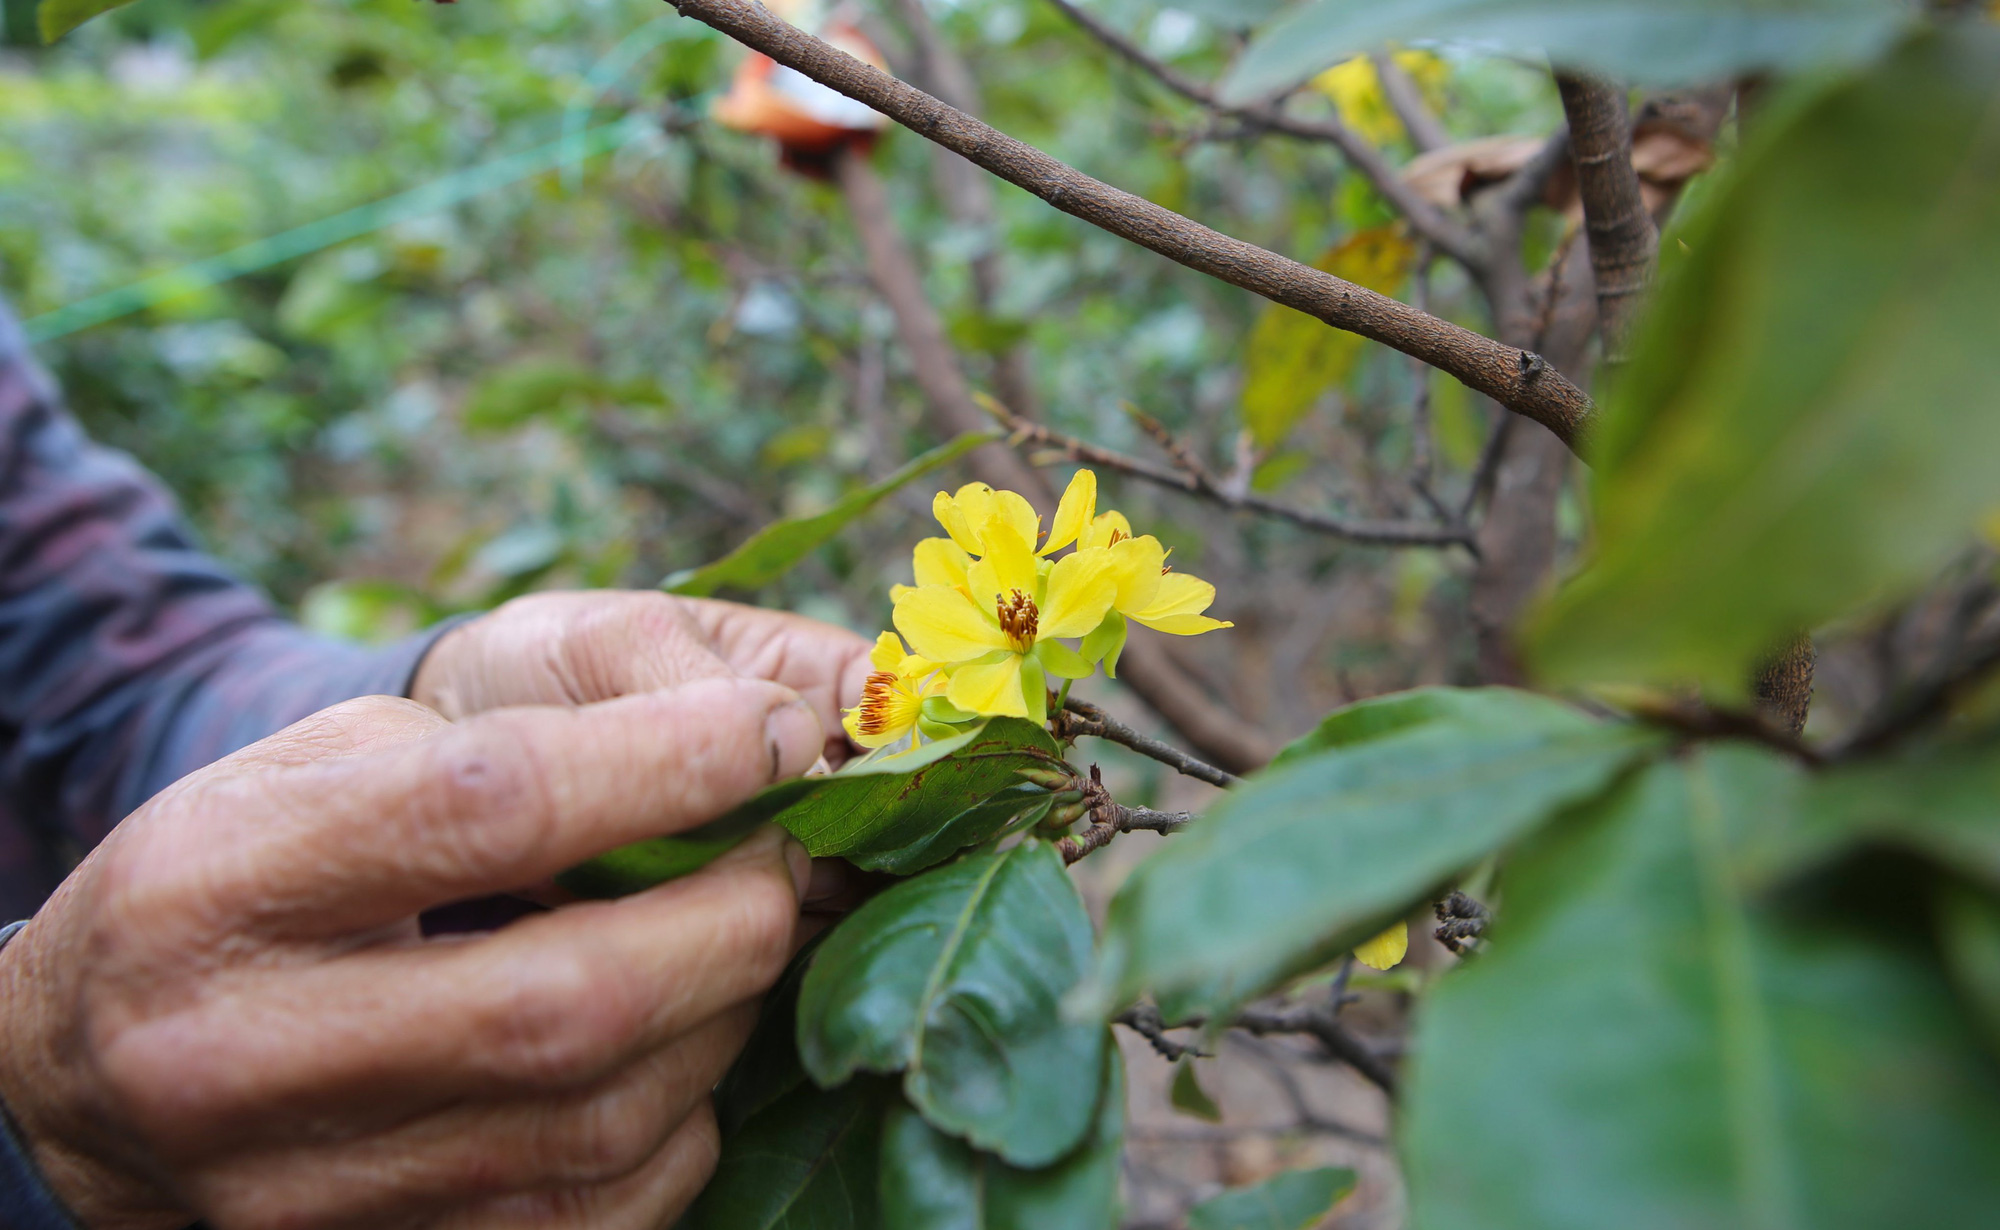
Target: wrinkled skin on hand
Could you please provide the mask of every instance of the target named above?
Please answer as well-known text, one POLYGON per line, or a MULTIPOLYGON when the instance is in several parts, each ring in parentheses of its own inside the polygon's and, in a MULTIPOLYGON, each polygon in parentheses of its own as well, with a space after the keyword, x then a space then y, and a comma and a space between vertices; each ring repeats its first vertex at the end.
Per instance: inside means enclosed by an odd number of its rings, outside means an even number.
POLYGON ((336 706, 175 784, 131 816, 87 859, 0 957, 0 1092, 55 1188, 93 1230, 169 1230, 201 1217, 220 1230, 341 1227, 655 1227, 672 1223, 712 1169, 718 1141, 707 1094, 745 1040, 761 996, 807 930, 798 908, 812 878, 802 849, 770 829, 697 874, 623 900, 568 905, 487 934, 424 939, 416 916, 440 904, 518 889, 615 845, 696 826, 825 754, 848 667, 837 631, 794 618, 634 594, 529 598, 447 635, 418 692, 462 721, 409 701, 373 697, 336 706))
POLYGON ((797 615, 712 600, 683 598, 659 593, 599 591, 537 594, 517 599, 445 635, 425 659, 412 688, 413 697, 453 719, 503 706, 531 704, 587 704, 705 677, 737 675, 783 684, 809 702, 828 733, 825 756, 836 765, 850 752, 840 727, 841 707, 854 703, 870 670, 869 642, 843 629, 797 615))

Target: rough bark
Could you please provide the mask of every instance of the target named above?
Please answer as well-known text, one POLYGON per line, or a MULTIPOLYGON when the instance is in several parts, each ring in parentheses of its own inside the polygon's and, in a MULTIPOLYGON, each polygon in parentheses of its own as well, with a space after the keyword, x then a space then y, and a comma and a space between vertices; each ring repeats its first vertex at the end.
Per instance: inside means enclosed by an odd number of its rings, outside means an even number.
POLYGON ((1622 362, 1629 344, 1631 329, 1656 262, 1658 242, 1657 226, 1645 207, 1638 176, 1632 162, 1632 125, 1623 88, 1595 77, 1572 73, 1558 73, 1557 82, 1569 124, 1571 149, 1578 179, 1598 303, 1599 324, 1607 363, 1622 362))
POLYGON ((1808 717, 1813 688, 1816 659, 1816 649, 1809 635, 1802 634, 1761 665, 1754 680, 1754 691, 1759 714, 1793 735, 1802 734, 1808 717))

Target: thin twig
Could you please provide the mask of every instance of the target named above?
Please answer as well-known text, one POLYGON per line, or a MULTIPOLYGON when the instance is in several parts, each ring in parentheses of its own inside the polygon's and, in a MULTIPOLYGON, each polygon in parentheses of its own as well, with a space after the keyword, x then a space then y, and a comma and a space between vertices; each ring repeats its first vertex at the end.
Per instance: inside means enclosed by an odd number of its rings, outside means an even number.
POLYGON ((1473 511, 1490 490, 1495 480, 1516 420, 1513 415, 1501 414, 1493 425, 1484 444, 1457 518, 1460 523, 1468 522, 1473 511))
POLYGON ((1099 818, 1079 833, 1063 837, 1054 844, 1066 864, 1072 864, 1103 847, 1119 834, 1136 831, 1149 831, 1169 836, 1192 823, 1195 817, 1189 812, 1163 812, 1148 808, 1113 803, 1101 813, 1099 818))
MULTIPOLYGON (((1410 360, 1415 385, 1412 402, 1412 452, 1410 485, 1441 524, 1463 524, 1463 519, 1456 519, 1432 489, 1434 462, 1434 438, 1430 369, 1419 361, 1410 360)), ((1429 282, 1432 253, 1426 245, 1419 253, 1415 266, 1412 302, 1419 310, 1429 311, 1429 282)))
MULTIPOLYGON (((1293 1034, 1313 1037, 1332 1058, 1346 1064, 1393 1097, 1398 1083, 1396 1074, 1370 1046, 1339 1022, 1329 1005, 1321 1003, 1246 1007, 1229 1020, 1229 1026, 1257 1035, 1293 1034)), ((1172 1024, 1169 1028, 1203 1028, 1207 1023, 1206 1017, 1196 1016, 1172 1024)))
POLYGON ((1639 702, 1628 707, 1634 716, 1696 739, 1739 739, 1761 744, 1809 765, 1820 765, 1827 759, 1824 753, 1773 725, 1757 714, 1711 707, 1697 702, 1661 700, 1639 702))
POLYGON ((1066 741, 1080 735, 1088 735, 1117 743, 1169 766, 1184 775, 1224 788, 1240 784, 1242 779, 1167 744, 1144 735, 1113 718, 1097 706, 1072 696, 1067 699, 1055 725, 1055 736, 1066 741))
POLYGON ((1104 184, 776 18, 758 0, 668 0, 683 15, 694 17, 811 79, 855 99, 1070 214, 1194 269, 1428 362, 1520 414, 1540 422, 1572 449, 1582 449, 1597 414, 1593 403, 1576 385, 1537 357, 1428 314, 1379 293, 1201 225, 1145 199, 1104 184))
POLYGON ((1146 1039, 1160 1056, 1170 1062, 1177 1062, 1185 1057, 1208 1055, 1197 1046, 1180 1042, 1168 1036, 1168 1029, 1158 1008, 1150 1003, 1137 1003, 1112 1018, 1113 1023, 1126 1026, 1146 1039))
POLYGON ((1251 493, 1237 491, 1211 478, 1205 469, 1172 468, 1134 458, 1055 431, 1043 424, 1025 420, 990 399, 982 399, 988 413, 1011 431, 1013 443, 1039 445, 1056 451, 1053 456, 1028 458, 1032 462, 1072 461, 1108 469, 1214 502, 1227 508, 1278 518, 1319 533, 1359 543, 1409 547, 1461 547, 1477 554, 1470 530, 1463 526, 1402 522, 1353 520, 1284 504, 1251 493))
POLYGON ((1831 759, 1844 760, 1879 751, 1946 718, 1955 702, 2000 668, 2000 637, 1994 637, 1979 645, 1967 656, 1944 670, 1935 673, 1883 708, 1882 712, 1863 725, 1855 734, 1830 754, 1831 759))
POLYGON ((1372 61, 1383 96, 1389 103, 1415 148, 1421 153, 1438 149, 1450 144, 1450 136, 1423 96, 1421 87, 1391 54, 1377 53, 1372 56, 1372 61))
POLYGON ((1410 222, 1413 229, 1459 261, 1472 266, 1484 258, 1480 238, 1422 198, 1390 167, 1379 149, 1336 119, 1310 120, 1290 116, 1277 105, 1261 103, 1235 105, 1222 102, 1213 89, 1152 57, 1130 39, 1068 0, 1050 0, 1051 4, 1102 45, 1181 96, 1217 114, 1240 121, 1255 129, 1334 145, 1379 194, 1410 222))

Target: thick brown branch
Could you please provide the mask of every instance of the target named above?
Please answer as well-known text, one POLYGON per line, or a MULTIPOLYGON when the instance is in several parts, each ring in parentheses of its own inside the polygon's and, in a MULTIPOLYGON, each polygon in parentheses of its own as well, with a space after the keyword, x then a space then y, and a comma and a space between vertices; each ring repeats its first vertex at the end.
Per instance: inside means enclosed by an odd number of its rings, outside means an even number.
POLYGON ((1583 446, 1596 410, 1580 389, 1538 357, 1418 311, 1396 300, 1207 228, 1147 200, 1108 186, 777 19, 756 0, 668 0, 682 14, 696 18, 814 80, 867 105, 1070 214, 1185 265, 1430 363, 1511 409, 1546 426, 1573 449, 1583 446))
POLYGON ((1378 148, 1337 120, 1308 120, 1291 116, 1277 106, 1263 104, 1235 105, 1223 103, 1212 88, 1191 78, 1151 56, 1123 34, 1067 0, 1049 1, 1101 44, 1181 96, 1217 114, 1241 121, 1250 127, 1302 139, 1327 142, 1339 148, 1348 161, 1405 218, 1418 233, 1460 261, 1471 265, 1482 258, 1483 248, 1476 236, 1416 193, 1388 164, 1378 148))
POLYGON ((1169 745, 1144 735, 1118 721, 1096 705, 1073 697, 1066 700, 1064 710, 1057 714, 1054 731, 1059 739, 1069 740, 1079 735, 1087 735, 1115 742, 1165 764, 1183 774, 1219 787, 1227 787, 1241 783, 1240 778, 1169 745))
POLYGON ((1278 518, 1316 532, 1354 542, 1405 547, 1462 547, 1473 550, 1470 531, 1462 526, 1417 523, 1354 520, 1284 504, 1220 485, 1203 469, 1160 465, 1112 451, 1018 417, 996 403, 987 403, 987 409, 1012 432, 1014 441, 1055 450, 1062 459, 1112 470, 1211 501, 1229 509, 1278 518))
POLYGON ((1559 73, 1557 82, 1569 124, 1570 142, 1586 224, 1599 308, 1599 324, 1608 363, 1622 362, 1629 344, 1631 327, 1652 274, 1658 246, 1657 229, 1642 197, 1639 178, 1632 161, 1632 126, 1623 89, 1602 79, 1577 73, 1559 73))

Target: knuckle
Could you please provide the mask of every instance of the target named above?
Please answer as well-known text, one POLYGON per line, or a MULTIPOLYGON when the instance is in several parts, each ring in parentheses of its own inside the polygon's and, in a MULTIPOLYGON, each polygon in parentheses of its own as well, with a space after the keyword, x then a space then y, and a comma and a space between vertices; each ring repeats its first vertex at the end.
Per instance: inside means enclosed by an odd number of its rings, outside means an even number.
POLYGON ((554 808, 556 793, 546 761, 511 715, 496 714, 474 720, 436 744, 422 778, 429 805, 419 807, 417 819, 433 838, 448 834, 440 847, 457 867, 475 876, 502 875, 554 842, 559 822, 554 808))
POLYGON ((679 1147, 685 1150, 693 1185, 697 1189, 706 1185, 713 1176, 721 1158, 722 1144, 720 1129, 713 1110, 712 1099, 704 1097, 678 1131, 679 1147))
POLYGON ((576 1114, 552 1120, 553 1135, 540 1149, 541 1156, 555 1159, 560 1178, 566 1181, 596 1183, 618 1178, 636 1169, 655 1152, 664 1137, 666 1109, 649 1085, 621 1079, 617 1087, 586 1102, 576 1114))
POLYGON ((771 874, 760 872, 746 877, 735 895, 737 916, 735 930, 740 947, 739 957, 753 969, 760 984, 777 979, 789 958, 792 938, 799 918, 799 907, 790 885, 771 874))
POLYGON ((534 973, 518 980, 496 1000, 478 1031, 478 1046, 487 1066, 498 1078, 510 1084, 541 1089, 569 1088, 591 1080, 634 1043, 643 1021, 615 978, 601 977, 588 956, 574 953, 547 959, 534 973))

